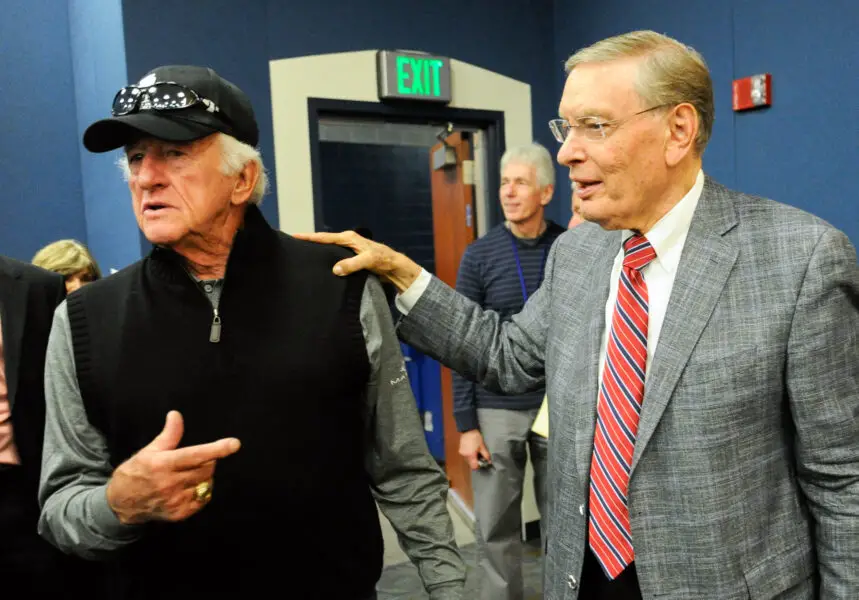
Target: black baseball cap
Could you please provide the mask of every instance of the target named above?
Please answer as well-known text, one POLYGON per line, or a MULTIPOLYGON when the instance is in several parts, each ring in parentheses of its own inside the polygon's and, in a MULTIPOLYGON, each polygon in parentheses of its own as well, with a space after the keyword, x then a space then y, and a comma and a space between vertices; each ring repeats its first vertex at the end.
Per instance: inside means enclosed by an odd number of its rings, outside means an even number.
POLYGON ((246 94, 235 85, 221 77, 211 68, 186 65, 170 65, 155 68, 146 74, 138 83, 127 86, 118 92, 112 108, 113 116, 91 124, 84 133, 83 144, 90 152, 101 153, 122 147, 143 136, 174 142, 190 142, 218 132, 225 133, 255 148, 259 141, 259 131, 252 106, 246 94), (184 108, 158 107, 164 90, 175 97, 180 96, 190 105, 184 108), (183 88, 194 93, 184 93, 183 88))

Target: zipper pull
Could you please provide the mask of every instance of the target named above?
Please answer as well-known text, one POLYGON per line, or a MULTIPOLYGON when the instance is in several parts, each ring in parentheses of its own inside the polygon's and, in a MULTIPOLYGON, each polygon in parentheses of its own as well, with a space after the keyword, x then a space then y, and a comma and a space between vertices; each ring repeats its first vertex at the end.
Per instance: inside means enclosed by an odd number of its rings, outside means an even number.
POLYGON ((220 341, 221 331, 221 320, 216 307, 213 310, 214 315, 210 330, 209 342, 213 343, 217 343, 220 341))

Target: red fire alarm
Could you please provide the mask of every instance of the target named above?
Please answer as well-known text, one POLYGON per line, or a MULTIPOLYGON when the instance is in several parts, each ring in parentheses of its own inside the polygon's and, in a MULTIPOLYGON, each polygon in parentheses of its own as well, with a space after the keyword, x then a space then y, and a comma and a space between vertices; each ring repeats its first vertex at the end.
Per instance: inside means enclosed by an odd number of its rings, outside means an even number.
POLYGON ((734 111, 740 111, 770 106, 772 103, 772 82, 771 74, 761 74, 739 79, 733 81, 733 107, 734 111))

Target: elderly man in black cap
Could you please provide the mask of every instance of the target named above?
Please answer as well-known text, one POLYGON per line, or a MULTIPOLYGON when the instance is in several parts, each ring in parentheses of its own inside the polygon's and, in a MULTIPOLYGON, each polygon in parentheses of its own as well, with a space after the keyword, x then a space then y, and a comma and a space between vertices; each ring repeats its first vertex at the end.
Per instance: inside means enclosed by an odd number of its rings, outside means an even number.
POLYGON ((47 420, 40 492, 40 534, 66 552, 109 561, 115 576, 113 598, 251 597, 273 588, 288 598, 363 600, 374 597, 384 552, 375 502, 388 517, 433 599, 460 598, 465 575, 445 503, 447 480, 428 452, 384 295, 375 277, 336 278, 330 269, 346 252, 301 241, 269 228, 257 206, 266 190, 266 175, 257 148, 259 133, 251 104, 243 92, 208 68, 166 65, 116 94, 112 117, 92 124, 84 134, 84 146, 96 153, 121 148, 137 224, 155 249, 144 259, 71 295, 56 311, 48 348, 46 372, 47 420))

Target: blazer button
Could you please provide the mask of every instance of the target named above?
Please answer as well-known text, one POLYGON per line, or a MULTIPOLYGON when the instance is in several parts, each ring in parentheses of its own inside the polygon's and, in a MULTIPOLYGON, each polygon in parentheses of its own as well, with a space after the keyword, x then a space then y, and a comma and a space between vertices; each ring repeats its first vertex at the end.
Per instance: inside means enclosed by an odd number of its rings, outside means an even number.
POLYGON ((568 587, 573 590, 576 590, 578 587, 578 583, 576 579, 573 575, 569 575, 568 580, 568 587))
POLYGON ((582 503, 579 507, 579 511, 580 515, 584 516, 585 512, 585 505, 583 504, 582 503))

